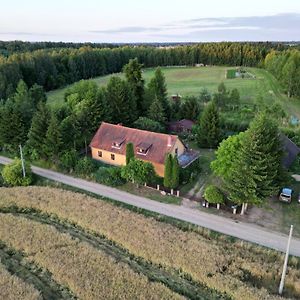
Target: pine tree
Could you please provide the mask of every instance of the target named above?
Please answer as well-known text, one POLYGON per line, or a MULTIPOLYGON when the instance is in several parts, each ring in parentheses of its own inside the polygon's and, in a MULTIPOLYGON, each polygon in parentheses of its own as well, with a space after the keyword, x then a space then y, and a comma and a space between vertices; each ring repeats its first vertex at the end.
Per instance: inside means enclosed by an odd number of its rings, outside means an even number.
POLYGON ((112 123, 122 123, 125 125, 131 125, 135 121, 137 117, 136 100, 132 90, 130 88, 129 84, 125 81, 118 77, 114 76, 110 78, 110 79, 107 85, 106 92, 106 96, 107 102, 110 106, 113 113, 112 116, 112 123))
POLYGON ((179 183, 179 175, 180 169, 177 157, 176 156, 172 158, 172 169, 171 184, 171 188, 175 188, 178 187, 179 183))
POLYGON ((28 88, 26 84, 23 80, 20 80, 17 87, 16 92, 13 97, 13 100, 15 104, 15 106, 19 111, 22 115, 22 118, 24 122, 25 130, 28 131, 31 125, 31 121, 35 110, 35 105, 32 98, 31 97, 28 88))
POLYGON ((164 124, 166 120, 165 113, 161 103, 158 99, 159 98, 155 98, 155 99, 151 105, 148 112, 148 116, 149 118, 158 122, 162 124, 164 124))
POLYGON ((216 106, 214 102, 212 102, 208 104, 200 117, 200 124, 198 127, 198 135, 197 133, 198 144, 202 147, 215 148, 218 144, 219 143, 221 134, 220 133, 220 127, 219 114, 216 106))
POLYGON ((45 156, 44 149, 44 144, 48 127, 50 115, 50 111, 49 110, 44 102, 39 102, 37 110, 33 117, 31 127, 28 136, 27 146, 29 147, 30 151, 31 152, 37 154, 40 158, 45 156))
POLYGON ((250 169, 253 169, 254 179, 256 183, 256 194, 258 198, 263 199, 271 195, 278 190, 278 183, 280 180, 280 176, 282 172, 282 159, 283 155, 282 146, 277 124, 269 118, 265 113, 260 113, 251 124, 249 129, 247 132, 246 137, 242 142, 241 153, 242 159, 250 169))
POLYGON ((128 165, 131 160, 134 159, 135 156, 134 151, 134 147, 132 143, 128 143, 127 145, 126 143, 126 165, 128 165))
POLYGON ((173 161, 172 154, 168 154, 165 159, 165 163, 164 178, 164 186, 168 188, 171 188, 172 184, 172 169, 173 161))
POLYGON ((170 118, 171 113, 170 106, 167 95, 167 87, 165 82, 165 78, 160 68, 157 68, 154 76, 150 81, 148 85, 147 98, 148 98, 147 102, 151 105, 150 101, 157 98, 159 102, 160 102, 167 120, 171 119, 170 118))
POLYGON ((45 92, 42 86, 39 85, 35 83, 29 90, 29 94, 36 108, 39 102, 43 102, 45 103, 47 99, 45 92))
POLYGON ((52 159, 57 162, 58 160, 59 154, 61 153, 63 142, 59 124, 57 118, 54 113, 51 116, 45 139, 44 148, 45 153, 48 157, 48 158, 52 159))
POLYGON ((138 113, 140 114, 144 113, 143 108, 144 86, 144 81, 142 77, 142 71, 143 65, 139 63, 137 58, 133 59, 131 59, 128 64, 124 66, 123 71, 125 74, 127 80, 131 89, 132 89, 137 103, 136 104, 138 113))
POLYGON ((262 202, 266 197, 270 196, 278 190, 282 172, 282 167, 281 165, 283 152, 282 151, 282 144, 276 123, 270 119, 263 113, 258 115, 252 123, 249 129, 244 133, 243 137, 240 141, 240 145, 239 149, 234 148, 235 156, 229 155, 232 160, 230 170, 222 178, 228 191, 232 201, 239 204, 247 202, 254 203, 262 202))

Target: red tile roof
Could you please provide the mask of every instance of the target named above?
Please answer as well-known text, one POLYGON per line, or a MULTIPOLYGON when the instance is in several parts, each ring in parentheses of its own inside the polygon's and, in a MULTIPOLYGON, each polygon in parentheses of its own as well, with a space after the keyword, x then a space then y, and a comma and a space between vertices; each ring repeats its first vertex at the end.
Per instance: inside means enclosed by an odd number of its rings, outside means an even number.
POLYGON ((92 140, 89 147, 91 147, 108 151, 118 154, 126 155, 126 144, 130 142, 134 144, 135 150, 138 145, 145 143, 152 146, 148 150, 147 155, 140 155, 135 152, 136 157, 148 161, 156 163, 163 164, 164 162, 166 153, 170 152, 174 145, 178 137, 175 135, 171 135, 159 133, 152 132, 143 130, 131 128, 120 125, 115 125, 108 123, 102 122, 101 126, 100 126, 92 140), (113 143, 119 141, 124 138, 124 141, 119 149, 112 147, 113 143))

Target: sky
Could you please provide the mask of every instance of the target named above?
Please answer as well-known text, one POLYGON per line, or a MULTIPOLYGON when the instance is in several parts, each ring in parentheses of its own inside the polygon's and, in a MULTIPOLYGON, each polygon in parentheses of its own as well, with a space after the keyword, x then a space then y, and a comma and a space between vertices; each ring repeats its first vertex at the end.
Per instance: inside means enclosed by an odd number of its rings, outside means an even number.
POLYGON ((115 43, 138 42, 198 42, 221 41, 291 41, 300 40, 300 0, 225 0, 122 0, 46 0, 2 0, 0 11, 0 40, 53 41, 86 42, 110 42, 115 43))

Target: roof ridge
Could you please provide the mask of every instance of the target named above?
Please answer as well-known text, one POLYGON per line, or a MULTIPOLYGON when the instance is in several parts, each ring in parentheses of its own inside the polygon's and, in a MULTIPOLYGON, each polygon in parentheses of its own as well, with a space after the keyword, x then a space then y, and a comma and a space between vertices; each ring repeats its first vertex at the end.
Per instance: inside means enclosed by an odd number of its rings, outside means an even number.
POLYGON ((150 133, 149 132, 154 134, 166 136, 170 136, 178 138, 178 135, 164 133, 160 133, 146 130, 144 130, 136 128, 129 127, 121 125, 115 124, 110 123, 102 121, 104 122, 100 123, 102 124, 100 125, 105 124, 116 127, 121 127, 132 130, 144 132, 150 133))

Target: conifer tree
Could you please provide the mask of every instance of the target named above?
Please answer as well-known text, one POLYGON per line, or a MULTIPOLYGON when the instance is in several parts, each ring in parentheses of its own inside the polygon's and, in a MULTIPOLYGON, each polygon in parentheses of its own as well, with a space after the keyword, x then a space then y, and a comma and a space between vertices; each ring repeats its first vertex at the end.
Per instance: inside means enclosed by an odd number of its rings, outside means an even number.
POLYGON ((166 120, 166 118, 164 110, 161 103, 158 99, 159 98, 155 98, 149 109, 148 113, 148 117, 151 119, 156 121, 162 124, 164 124, 166 120))
POLYGON ((172 169, 171 184, 171 188, 175 188, 178 187, 179 183, 179 175, 180 169, 177 157, 176 156, 172 158, 172 169))
POLYGON ((134 159, 135 155, 134 154, 134 147, 132 143, 128 143, 127 145, 126 143, 126 165, 128 165, 131 160, 134 159))
POLYGON ((172 167, 173 163, 172 154, 168 154, 165 159, 165 163, 164 178, 164 186, 170 188, 171 188, 172 184, 172 167))
POLYGON ((171 114, 170 105, 168 100, 167 91, 167 87, 165 82, 165 78, 160 68, 157 68, 155 72, 154 76, 150 81, 148 85, 147 97, 147 101, 149 105, 150 106, 153 100, 157 98, 159 102, 160 102, 167 120, 169 120, 171 114))
POLYGON ((57 118, 54 113, 52 113, 47 131, 44 145, 44 149, 45 153, 48 157, 48 158, 52 159, 57 162, 60 153, 61 153, 63 142, 59 124, 57 118))
POLYGON ((141 114, 143 113, 143 108, 144 86, 144 80, 142 76, 142 71, 143 65, 139 63, 137 58, 133 59, 131 59, 128 64, 124 66, 123 70, 130 87, 132 89, 137 103, 136 104, 138 113, 141 114))
POLYGON ((28 134, 27 146, 29 147, 29 151, 36 154, 39 158, 45 156, 44 149, 44 144, 48 127, 50 115, 50 111, 49 110, 44 102, 39 102, 37 110, 33 117, 31 126, 30 130, 28 134))
POLYGON ((201 147, 214 148, 217 146, 220 140, 221 135, 220 131, 220 127, 219 114, 216 106, 214 102, 212 102, 207 105, 202 114, 200 117, 200 123, 198 127, 198 133, 197 135, 198 143, 201 147))

